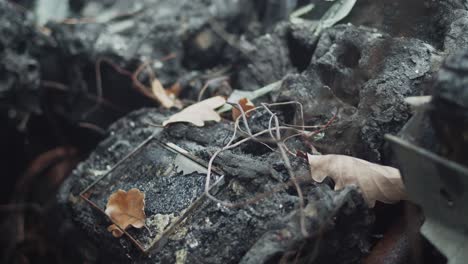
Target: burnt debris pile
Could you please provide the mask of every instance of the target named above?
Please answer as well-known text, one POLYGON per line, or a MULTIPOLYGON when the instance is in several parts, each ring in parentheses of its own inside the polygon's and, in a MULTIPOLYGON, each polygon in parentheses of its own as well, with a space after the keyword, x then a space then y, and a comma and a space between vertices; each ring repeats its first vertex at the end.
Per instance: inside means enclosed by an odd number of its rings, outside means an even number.
MULTIPOLYGON (((457 257, 430 231, 442 226, 465 229, 463 221, 450 222, 449 211, 465 199, 468 134, 468 6, 464 1, 306 0, 184 0, 94 1, 25 0, 0 2, 0 167, 4 174, 1 192, 2 262, 15 263, 46 261, 50 263, 104 263, 115 262, 152 263, 379 263, 391 257, 393 263, 444 263, 457 257), (330 169, 323 182, 316 182, 311 157, 330 154, 346 155, 373 163, 399 168, 406 187, 400 201, 373 198, 370 187, 356 179, 354 184, 343 184, 330 169), (107 202, 113 193, 136 188, 144 194, 144 217, 141 227, 133 222, 113 233, 106 228, 117 221, 110 216, 107 202), (426 179, 415 163, 422 163, 434 169, 426 179), (430 199, 443 200, 437 210, 426 208, 430 199), (416 187, 427 181, 427 190, 416 187)), ((387 196, 385 186, 378 191, 387 196)))

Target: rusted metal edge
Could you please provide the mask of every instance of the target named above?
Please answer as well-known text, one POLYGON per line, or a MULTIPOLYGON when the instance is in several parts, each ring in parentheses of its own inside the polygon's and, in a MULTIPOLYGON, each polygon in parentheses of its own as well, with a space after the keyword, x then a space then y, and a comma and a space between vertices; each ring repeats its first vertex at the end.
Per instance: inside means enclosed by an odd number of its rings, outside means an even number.
MULTIPOLYGON (((109 221, 113 223, 109 216, 106 215, 104 210, 84 195, 98 183, 112 172, 124 162, 135 154, 150 142, 154 140, 163 147, 173 152, 184 156, 189 159, 206 168, 207 164, 202 160, 186 151, 182 151, 170 144, 164 143, 154 138, 159 133, 154 133, 146 139, 139 145, 116 163, 106 172, 80 192, 79 196, 85 201, 104 215, 109 221)), ((162 234, 159 238, 153 240, 150 245, 146 248, 135 238, 125 230, 115 223, 118 229, 123 232, 138 249, 146 255, 154 250, 159 251, 164 245, 168 238, 177 227, 191 214, 200 207, 202 203, 206 200, 206 196, 204 192, 203 194, 190 204, 169 228, 165 231, 162 234)), ((224 175, 222 175, 222 171, 215 167, 212 167, 212 170, 221 177, 215 181, 210 188, 218 187, 220 183, 222 183, 224 179, 224 175)))

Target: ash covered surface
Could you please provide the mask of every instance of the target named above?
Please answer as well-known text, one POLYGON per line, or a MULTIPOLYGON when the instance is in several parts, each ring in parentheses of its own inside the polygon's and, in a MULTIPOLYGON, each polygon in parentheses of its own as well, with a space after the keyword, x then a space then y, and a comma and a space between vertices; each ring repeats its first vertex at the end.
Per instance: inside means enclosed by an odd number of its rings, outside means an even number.
MULTIPOLYGON (((208 200, 176 230, 164 247, 145 256, 125 238, 116 239, 105 228, 109 223, 102 214, 76 196, 97 178, 96 171, 112 165, 149 136, 151 130, 162 130, 157 128, 148 128, 144 122, 160 122, 165 117, 154 110, 146 109, 131 114, 131 118, 124 118, 110 128, 113 135, 100 144, 87 161, 79 165, 61 189, 58 199, 70 216, 97 244, 100 249, 119 260, 130 260, 136 263, 161 263, 174 262, 178 254, 184 254, 187 262, 222 263, 263 263, 284 257, 288 251, 297 250, 296 246, 301 243, 319 247, 321 253, 317 256, 302 255, 305 260, 313 258, 326 259, 335 254, 342 255, 335 263, 339 263, 346 259, 356 263, 369 250, 371 242, 370 232, 374 217, 355 188, 347 188, 339 192, 333 192, 327 184, 314 185, 309 183, 303 186, 309 194, 307 198, 309 205, 306 209, 306 224, 309 230, 324 230, 307 240, 300 232, 297 209, 298 198, 293 188, 286 192, 275 192, 269 197, 255 204, 243 206, 239 209, 226 208, 208 200), (350 225, 345 219, 353 219, 350 225), (345 243, 338 242, 345 238, 345 243)), ((153 157, 149 160, 147 152, 158 151, 155 146, 148 145, 147 150, 137 154, 127 161, 133 165, 120 165, 124 171, 115 170, 112 174, 125 176, 108 177, 113 181, 104 180, 102 186, 95 187, 99 197, 90 199, 105 205, 107 195, 117 188, 126 190, 137 186, 146 193, 146 214, 150 221, 163 221, 157 214, 179 214, 185 206, 183 202, 186 196, 193 200, 191 195, 200 193, 200 175, 176 175, 155 180, 154 169, 159 164, 171 165, 170 161, 165 161, 165 157, 153 157)), ((288 177, 284 167, 279 164, 277 154, 271 152, 256 156, 228 151, 228 159, 222 157, 214 164, 227 172, 227 182, 216 197, 223 200, 239 200, 273 190, 280 182, 268 174, 273 170, 284 178, 288 177), (245 163, 249 159, 256 162, 245 163), (264 172, 258 168, 264 168, 264 172)), ((162 131, 155 137, 164 142, 173 142, 191 152, 203 157, 212 150, 221 146, 223 138, 211 140, 209 131, 217 131, 220 136, 227 136, 232 132, 226 124, 221 123, 201 128, 195 134, 192 127, 181 124, 166 131, 162 131), (188 130, 192 133, 182 137, 180 133, 188 130), (197 135, 195 140, 189 135, 197 135), (175 137, 173 131, 179 132, 175 137)), ((296 160, 297 171, 308 174, 303 162, 296 160)), ((147 232, 143 230, 132 231, 137 237, 147 232)))
MULTIPOLYGON (((300 232, 299 197, 293 187, 272 192, 280 184, 289 182, 290 176, 274 144, 251 141, 221 153, 213 164, 225 173, 225 180, 216 196, 224 200, 240 200, 265 193, 271 194, 254 204, 230 209, 207 200, 184 221, 163 247, 144 255, 126 237, 116 239, 105 229, 110 223, 104 215, 83 201, 78 194, 151 135, 161 142, 172 142, 205 162, 228 141, 234 129, 228 114, 222 122, 199 127, 175 123, 164 129, 147 124, 161 124, 176 109, 164 109, 136 82, 149 86, 152 76, 145 69, 136 78, 133 73, 146 61, 157 78, 186 105, 195 102, 203 89, 203 98, 218 95, 228 96, 233 90, 253 91, 277 81, 282 81, 280 89, 255 99, 254 104, 294 101, 303 105, 304 121, 296 104, 274 108, 281 123, 314 126, 332 123, 312 138, 292 138, 287 145, 302 152, 311 152, 310 145, 323 154, 344 154, 384 164, 392 163, 393 157, 384 144, 384 134, 399 134, 409 140, 459 162, 464 162, 466 140, 458 131, 466 131, 466 78, 468 7, 462 0, 438 1, 358 1, 347 17, 336 25, 317 33, 317 22, 330 4, 320 0, 296 1, 143 0, 139 1, 73 1, 56 15, 39 8, 54 1, 0 1, 0 118, 5 125, 0 130, 1 167, 9 177, 2 190, 2 200, 18 203, 36 203, 45 208, 40 219, 49 223, 39 232, 34 224, 35 214, 24 213, 26 230, 36 235, 25 239, 21 230, 8 229, 18 216, 9 216, 5 221, 5 262, 38 256, 47 260, 56 255, 54 245, 60 245, 58 256, 78 262, 191 263, 273 263, 278 262, 359 263, 371 250, 389 220, 367 207, 357 189, 352 186, 335 192, 332 181, 320 184, 309 181, 302 183, 305 198, 304 227, 310 232, 307 238, 300 232), (44 161, 44 151, 73 147, 72 157, 66 167, 54 167, 61 159, 44 161), (403 98, 421 95, 434 95, 428 108, 413 112, 403 98), (313 15, 303 15, 298 23, 289 18, 292 12, 311 3, 317 5, 313 15), (59 244, 57 238, 76 237, 76 250, 71 243, 59 244), (48 191, 33 191, 46 185, 48 191), (35 245, 47 244, 46 250, 35 245)), ((141 188, 146 194, 148 226, 157 232, 149 236, 144 229, 128 231, 146 244, 203 193, 205 173, 178 173, 164 178, 157 168, 171 164, 171 159, 150 144, 97 186, 107 191, 95 194, 98 205, 104 209, 107 195, 118 189, 141 188)), ((258 111, 249 118, 250 129, 255 133, 268 128, 270 115, 264 111, 258 111)), ((298 156, 291 161, 297 177, 310 178, 307 163, 298 156)))
POLYGON ((317 143, 317 147, 327 153, 338 153, 361 157, 373 161, 380 161, 383 144, 383 134, 388 133, 397 133, 410 117, 410 109, 403 100, 407 96, 424 95, 424 81, 431 78, 434 64, 440 59, 436 49, 430 45, 419 40, 410 38, 395 38, 373 29, 348 25, 341 25, 329 30, 321 36, 309 67, 300 74, 287 75, 277 99, 282 101, 295 100, 303 104, 307 120, 327 120, 337 115, 338 121, 330 127, 322 141, 317 143))

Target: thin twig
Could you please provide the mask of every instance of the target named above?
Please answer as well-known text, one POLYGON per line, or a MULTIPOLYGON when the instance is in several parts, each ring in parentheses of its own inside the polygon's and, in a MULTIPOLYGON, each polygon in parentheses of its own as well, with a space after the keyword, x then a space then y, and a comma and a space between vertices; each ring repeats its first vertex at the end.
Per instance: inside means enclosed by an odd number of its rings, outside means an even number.
POLYGON ((321 128, 325 125, 318 125, 308 126, 296 125, 285 123, 283 123, 284 126, 288 126, 298 128, 303 128, 304 130, 307 129, 312 129, 321 128))
MULTIPOLYGON (((240 128, 240 126, 237 127, 238 130, 250 136, 252 136, 252 134, 247 118, 247 114, 239 103, 237 101, 236 105, 234 105, 232 106, 238 108, 238 109, 241 114, 242 115, 236 118, 238 119, 242 117, 244 125, 245 125, 247 132, 246 132, 240 128)), ((274 151, 274 149, 264 142, 261 142, 263 141, 256 139, 252 139, 259 143, 263 145, 272 151, 274 151)), ((234 123, 237 124, 238 124, 238 122, 234 123)))
MULTIPOLYGON (((53 89, 59 91, 64 92, 68 92, 71 90, 64 84, 53 81, 45 80, 41 80, 41 85, 44 87, 53 89)), ((125 113, 129 111, 127 110, 122 109, 114 104, 108 100, 104 98, 101 98, 101 103, 109 108, 118 112, 125 113)), ((90 100, 94 101, 98 101, 97 100, 96 96, 93 95, 88 93, 85 93, 85 97, 90 100)))
POLYGON ((165 126, 152 123, 148 122, 143 122, 146 124, 150 126, 160 128, 164 128, 165 126))
POLYGON ((245 56, 246 59, 253 63, 253 62, 250 58, 249 54, 239 45, 232 35, 225 31, 219 24, 212 20, 213 21, 209 21, 209 25, 210 27, 213 31, 215 33, 230 46, 238 51, 245 56))
MULTIPOLYGON (((226 150, 234 148, 250 140, 254 139, 258 139, 259 136, 263 135, 268 132, 271 133, 271 128, 259 132, 241 140, 234 144, 232 144, 236 137, 237 131, 238 130, 240 117, 235 120, 234 131, 228 143, 222 148, 216 151, 211 157, 208 163, 206 178, 205 183, 205 195, 212 200, 224 206, 229 207, 234 207, 234 203, 227 201, 223 201, 218 199, 210 194, 211 180, 211 176, 212 166, 215 159, 220 153, 226 150)), ((300 131, 302 131, 295 128, 289 127, 279 126, 277 129, 300 131)), ((269 104, 269 106, 285 105, 286 104, 297 103, 295 102, 287 102, 283 103, 279 103, 269 104)), ((243 113, 245 115, 262 107, 256 107, 243 113)))
POLYGON ((273 135, 271 129, 270 131, 271 136, 277 140, 277 145, 280 152, 286 168, 295 187, 299 197, 299 201, 300 225, 302 234, 307 237, 308 233, 305 226, 304 203, 304 199, 302 191, 298 182, 297 182, 295 174, 290 163, 289 157, 288 157, 284 148, 284 144, 281 140, 281 135, 279 127, 279 120, 276 114, 274 114, 264 103, 263 106, 271 115, 269 126, 271 128, 271 122, 273 118, 275 122, 276 139, 273 135))
POLYGON ((305 134, 303 133, 297 133, 292 135, 291 135, 283 139, 282 141, 286 150, 290 155, 295 156, 297 155, 289 149, 286 144, 286 141, 290 139, 295 137, 302 136, 305 134))
POLYGON ((98 59, 96 62, 95 68, 96 82, 96 97, 97 99, 95 105, 92 107, 81 116, 84 120, 90 114, 98 110, 101 104, 103 95, 102 83, 101 72, 101 65, 102 59, 98 59))
MULTIPOLYGON (((304 129, 308 128, 312 128, 304 126, 303 108, 301 104, 293 101, 294 102, 286 102, 270 104, 264 104, 260 107, 256 107, 247 111, 243 110, 239 103, 235 104, 241 113, 241 114, 235 121, 233 133, 228 143, 223 147, 215 152, 211 157, 208 163, 207 172, 205 182, 205 195, 210 199, 221 205, 232 208, 237 207, 258 201, 272 194, 273 192, 261 194, 251 199, 245 201, 234 203, 230 201, 221 200, 210 194, 211 184, 211 174, 213 163, 217 156, 222 152, 236 147, 250 140, 260 141, 259 136, 268 133, 273 140, 277 145, 286 168, 290 177, 290 182, 295 186, 299 199, 300 228, 303 235, 307 237, 309 235, 305 226, 305 222, 304 205, 305 207, 304 197, 298 180, 293 169, 287 153, 296 156, 286 146, 285 141, 296 136, 309 134, 313 135, 327 128, 334 120, 336 115, 323 126, 318 126, 321 128, 315 131, 309 132, 304 129), (301 129, 289 126, 281 126, 277 114, 272 112, 268 107, 286 105, 288 104, 297 104, 300 106, 300 110, 302 122, 301 129), (264 108, 271 115, 269 122, 268 128, 253 135, 248 124, 247 114, 260 108, 264 108), (233 143, 236 138, 237 132, 243 130, 238 126, 241 119, 241 117, 247 130, 242 132, 247 135, 247 137, 235 143, 233 143), (284 139, 281 138, 281 130, 291 130, 300 132, 284 139), (273 121, 275 122, 275 126, 272 125, 273 121)), ((285 185, 282 185, 279 190, 283 189, 285 185)))
POLYGON ((100 106, 103 101, 103 90, 102 85, 101 66, 102 62, 106 62, 107 63, 111 66, 119 73, 123 75, 130 76, 131 76, 131 73, 124 69, 118 66, 113 62, 109 59, 104 57, 101 57, 96 60, 95 70, 96 80, 96 97, 97 99, 95 105, 88 110, 87 112, 83 113, 83 114, 82 118, 85 119, 90 114, 94 112, 99 109, 100 106))
MULTIPOLYGON (((210 194, 211 180, 211 175, 212 165, 216 156, 220 154, 221 152, 238 146, 243 143, 248 141, 268 132, 273 136, 271 126, 270 128, 257 133, 253 135, 249 135, 249 137, 232 144, 235 138, 239 121, 239 117, 236 122, 233 134, 228 144, 221 149, 215 152, 211 157, 208 163, 207 174, 205 184, 205 195, 212 200, 224 206, 229 207, 235 207, 240 204, 233 203, 229 201, 224 201, 217 198, 210 194)), ((275 114, 273 113, 266 107, 267 111, 269 111, 275 119, 276 127, 276 140, 286 167, 290 176, 291 180, 296 188, 298 195, 300 199, 299 206, 300 204, 300 219, 301 231, 304 236, 308 235, 307 231, 305 227, 304 204, 304 200, 303 195, 298 182, 292 169, 289 159, 284 151, 284 147, 280 141, 281 140, 280 129, 292 129, 288 128, 279 126, 279 121, 275 114)))
POLYGON ((141 72, 152 62, 148 60, 140 65, 132 75, 132 80, 137 91, 138 91, 145 96, 151 99, 156 100, 157 100, 156 96, 155 96, 150 92, 148 87, 147 87, 139 81, 138 77, 141 72))
POLYGON ((281 106, 286 105, 297 104, 299 107, 300 108, 301 124, 300 128, 302 128, 302 130, 305 130, 304 116, 303 107, 302 103, 301 103, 297 101, 286 101, 288 102, 283 102, 277 103, 267 104, 269 107, 274 106, 281 106))
MULTIPOLYGON (((132 81, 136 90, 146 97, 159 102, 159 99, 151 92, 149 88, 142 83, 140 82, 138 78, 141 72, 147 67, 149 67, 149 65, 152 61, 151 60, 147 60, 141 64, 131 76, 132 81)), ((176 53, 170 53, 170 54, 158 60, 162 62, 173 59, 176 57, 176 53)), ((154 73, 151 68, 149 68, 150 78, 152 82, 155 78, 155 77, 154 73)))
POLYGON ((201 101, 203 98, 203 96, 207 89, 212 85, 213 85, 221 83, 221 84, 228 80, 230 78, 227 76, 221 76, 209 80, 205 82, 204 86, 202 88, 199 93, 198 97, 198 101, 201 101))
POLYGON ((96 132, 101 135, 105 135, 107 134, 105 129, 102 128, 95 124, 87 122, 80 122, 79 121, 78 126, 88 129, 89 129, 96 132))
POLYGON ((328 128, 335 120, 338 114, 338 111, 336 111, 333 117, 321 128, 313 132, 309 135, 306 137, 311 138, 321 132, 328 128))

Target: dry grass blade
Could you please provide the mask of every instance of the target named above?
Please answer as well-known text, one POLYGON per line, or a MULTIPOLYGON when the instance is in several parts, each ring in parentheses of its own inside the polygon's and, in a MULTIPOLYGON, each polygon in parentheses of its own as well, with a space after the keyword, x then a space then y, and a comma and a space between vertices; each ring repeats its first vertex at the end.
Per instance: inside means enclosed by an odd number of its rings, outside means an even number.
POLYGON ((226 99, 220 96, 216 96, 202 101, 194 104, 173 115, 169 117, 169 119, 163 122, 163 126, 173 123, 182 122, 191 123, 198 127, 204 126, 204 121, 214 121, 218 122, 221 121, 221 116, 214 110, 225 104, 226 99))
POLYGON ((114 193, 110 195, 106 208, 105 212, 110 218, 114 224, 113 224, 108 227, 108 231, 112 233, 114 237, 119 237, 123 235, 122 229, 124 230, 131 226, 137 228, 141 228, 145 226, 145 218, 146 218, 144 210, 145 203, 144 200, 145 196, 142 192, 135 188, 133 188, 126 192, 122 190, 119 190, 114 193))
POLYGON ((373 163, 353 157, 342 155, 312 155, 308 154, 308 159, 311 171, 311 175, 314 180, 321 183, 327 176, 331 177, 335 183, 335 190, 341 189, 348 185, 357 185, 360 189, 364 198, 370 207, 374 206, 376 200, 386 203, 394 203, 406 198, 404 187, 399 170, 394 168, 373 163))

